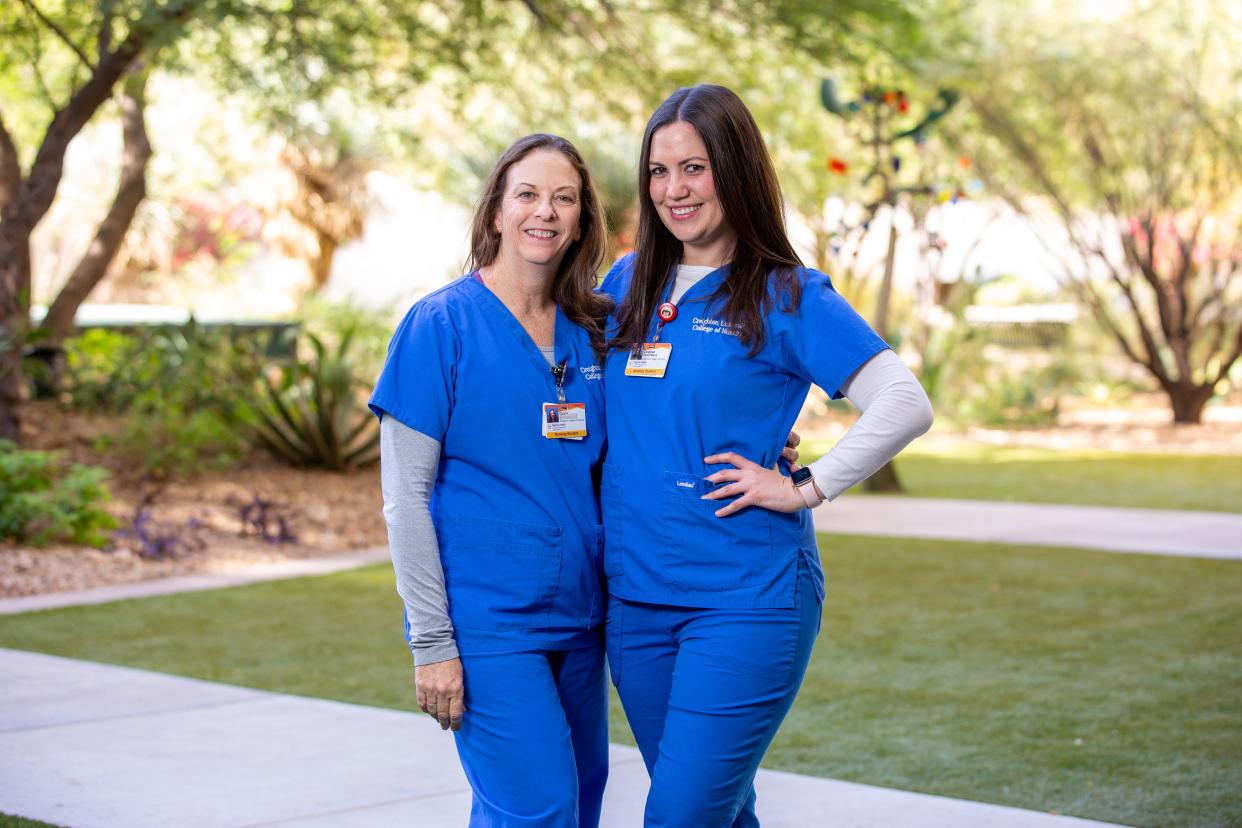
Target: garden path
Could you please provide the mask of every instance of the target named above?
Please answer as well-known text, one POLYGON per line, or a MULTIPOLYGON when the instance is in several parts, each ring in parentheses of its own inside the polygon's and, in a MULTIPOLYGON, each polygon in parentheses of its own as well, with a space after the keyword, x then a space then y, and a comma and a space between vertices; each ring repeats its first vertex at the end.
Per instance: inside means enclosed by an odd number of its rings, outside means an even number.
MULTIPOLYGON (((285 695, 33 653, 0 648, 0 810, 75 828, 167 826, 332 826, 336 828, 406 825, 434 828, 464 825, 469 811, 469 790, 456 760, 452 739, 425 715, 285 695)), ((902 826, 908 828, 1085 828, 1105 823, 761 769, 757 783, 765 828, 902 826)), ((648 776, 635 749, 613 746, 602 828, 640 825, 648 776)))
POLYGON ((1242 514, 1145 509, 866 495, 842 497, 813 511, 817 531, 831 533, 1071 547, 1109 551, 1195 557, 1242 559, 1242 514))

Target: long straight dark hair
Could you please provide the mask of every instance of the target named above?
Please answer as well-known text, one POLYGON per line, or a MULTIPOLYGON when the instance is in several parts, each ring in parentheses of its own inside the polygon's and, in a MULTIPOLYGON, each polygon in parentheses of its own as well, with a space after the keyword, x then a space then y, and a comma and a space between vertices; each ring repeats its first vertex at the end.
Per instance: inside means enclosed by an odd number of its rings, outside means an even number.
POLYGON ((639 213, 633 281, 618 310, 617 330, 609 347, 632 348, 645 340, 651 318, 673 269, 683 255, 682 243, 666 228, 649 196, 651 144, 654 132, 672 123, 685 121, 695 128, 706 146, 716 192, 726 221, 736 237, 729 275, 711 298, 726 300, 721 313, 727 322, 740 327, 740 338, 754 356, 766 342, 765 316, 774 302, 769 279, 776 280, 776 295, 788 297, 787 310, 799 306, 800 286, 796 271, 802 264, 788 238, 779 183, 760 132, 748 109, 736 94, 723 86, 703 84, 678 89, 657 108, 646 126, 638 172, 639 213))
POLYGON ((553 299, 561 308, 566 317, 587 331, 596 357, 603 357, 606 319, 613 306, 612 300, 594 291, 607 248, 607 229, 601 202, 584 159, 572 143, 560 136, 538 133, 520 138, 504 152, 489 175, 475 210, 472 222, 471 249, 468 267, 471 271, 491 265, 498 257, 502 235, 495 229, 495 220, 503 196, 508 170, 531 153, 540 150, 549 150, 561 153, 572 163, 581 178, 580 201, 579 238, 568 247, 555 275, 552 290, 553 299))

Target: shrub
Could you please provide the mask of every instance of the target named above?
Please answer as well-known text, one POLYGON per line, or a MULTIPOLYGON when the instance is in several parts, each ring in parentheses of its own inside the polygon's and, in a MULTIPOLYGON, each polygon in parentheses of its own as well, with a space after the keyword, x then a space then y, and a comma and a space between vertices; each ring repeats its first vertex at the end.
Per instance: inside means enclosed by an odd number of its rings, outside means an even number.
POLYGON ((107 541, 106 531, 116 526, 116 520, 101 506, 111 499, 105 483, 108 474, 105 470, 76 464, 65 470, 54 453, 22 450, 10 441, 0 439, 0 535, 39 546, 55 541, 64 541, 102 547, 107 541))
POLYGON ((93 329, 67 342, 67 393, 74 408, 122 415, 118 430, 97 440, 97 449, 114 454, 137 473, 171 477, 208 468, 227 468, 245 456, 249 448, 247 431, 238 425, 249 417, 236 376, 238 360, 255 361, 263 343, 235 341, 225 333, 209 331, 192 321, 185 326, 169 326, 129 333, 93 329))

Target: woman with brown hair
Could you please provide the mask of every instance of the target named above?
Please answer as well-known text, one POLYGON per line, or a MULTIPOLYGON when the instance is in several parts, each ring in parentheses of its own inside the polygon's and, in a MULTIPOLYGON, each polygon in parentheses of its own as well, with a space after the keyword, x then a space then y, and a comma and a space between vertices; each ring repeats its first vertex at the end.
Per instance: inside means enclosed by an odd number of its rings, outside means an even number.
POLYGON ((722 86, 702 85, 678 90, 655 111, 645 131, 639 170, 640 212, 635 253, 616 262, 602 288, 618 302, 604 374, 609 446, 601 486, 606 572, 610 596, 607 638, 609 668, 651 777, 645 825, 703 828, 757 826, 753 777, 801 682, 820 623, 824 583, 809 509, 867 477, 931 425, 931 411, 923 390, 898 358, 833 289, 827 275, 802 266, 785 232, 779 184, 758 128, 740 98, 722 86), (822 460, 787 474, 773 466, 812 384, 855 402, 864 413, 841 441, 822 460))
POLYGON ((606 241, 602 209, 583 159, 569 141, 539 133, 519 140, 503 154, 487 181, 472 227, 471 272, 414 304, 397 329, 370 405, 380 419, 384 508, 421 708, 454 732, 460 758, 473 792, 471 826, 597 826, 607 767, 607 700, 602 641, 604 593, 600 578, 601 535, 595 483, 605 440, 600 356, 609 301, 593 292, 606 241))

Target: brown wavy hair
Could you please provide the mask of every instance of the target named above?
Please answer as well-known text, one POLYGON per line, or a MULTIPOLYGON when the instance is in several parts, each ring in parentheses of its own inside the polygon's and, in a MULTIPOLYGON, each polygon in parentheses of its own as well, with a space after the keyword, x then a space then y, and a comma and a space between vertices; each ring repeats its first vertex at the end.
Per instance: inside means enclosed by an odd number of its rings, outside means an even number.
POLYGON ((468 269, 472 271, 491 265, 500 253, 501 235, 495 228, 495 221, 502 197, 509 168, 537 150, 552 150, 560 153, 572 163, 581 178, 580 199, 579 237, 567 248, 553 281, 552 296, 567 318, 587 331, 597 357, 603 356, 605 336, 605 321, 613 306, 612 301, 594 290, 607 250, 607 229, 600 198, 595 188, 585 161, 573 144, 560 136, 538 133, 525 136, 514 143, 503 153, 487 178, 472 219, 471 248, 468 269))
POLYGON ((715 189, 726 221, 736 237, 729 274, 710 300, 724 299, 723 319, 740 327, 740 338, 754 357, 767 341, 764 317, 772 308, 774 293, 787 299, 783 309, 792 310, 800 303, 800 286, 796 271, 802 264, 787 236, 780 185, 761 134, 749 110, 733 91, 718 85, 704 84, 678 89, 657 108, 646 126, 638 172, 639 212, 633 280, 619 308, 616 332, 609 346, 630 349, 645 341, 652 315, 683 252, 682 243, 666 228, 649 196, 651 143, 655 131, 675 122, 687 122, 699 133, 706 147, 715 189))

